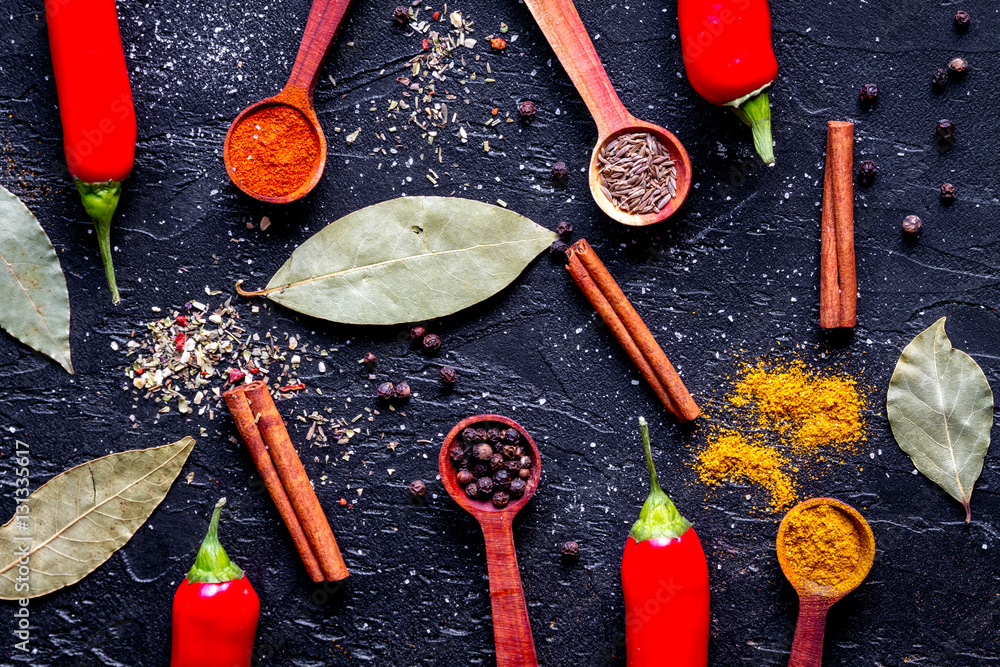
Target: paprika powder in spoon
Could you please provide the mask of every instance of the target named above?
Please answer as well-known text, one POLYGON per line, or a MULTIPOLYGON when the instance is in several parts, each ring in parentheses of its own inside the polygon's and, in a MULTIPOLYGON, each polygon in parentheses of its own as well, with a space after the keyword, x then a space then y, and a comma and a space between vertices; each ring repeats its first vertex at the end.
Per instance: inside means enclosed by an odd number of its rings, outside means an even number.
POLYGON ((627 541, 622 562, 622 580, 625 605, 627 667, 706 667, 708 659, 709 613, 709 587, 707 562, 699 539, 693 527, 678 511, 673 503, 659 485, 652 457, 647 422, 640 416, 639 422, 652 488, 627 541))

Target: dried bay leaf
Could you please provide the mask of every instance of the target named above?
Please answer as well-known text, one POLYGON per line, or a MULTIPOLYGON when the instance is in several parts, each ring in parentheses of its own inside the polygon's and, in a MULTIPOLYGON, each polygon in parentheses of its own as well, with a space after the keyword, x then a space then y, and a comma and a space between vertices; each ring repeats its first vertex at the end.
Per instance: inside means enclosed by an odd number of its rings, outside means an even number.
POLYGON ((39 222, 21 201, 0 185, 0 326, 22 342, 56 361, 69 373, 73 373, 69 343, 70 309, 68 291, 56 252, 39 222))
MULTIPOLYGON (((14 517, 0 528, 0 599, 35 598, 76 583, 106 561, 133 536, 163 499, 179 474, 195 443, 194 439, 186 437, 178 442, 150 449, 126 451, 95 459, 55 476, 19 504, 14 517), (23 565, 30 570, 23 575, 23 565)), ((16 451, 11 460, 18 463, 16 451)))
POLYGON ((421 321, 451 314, 486 299, 510 284, 541 251, 546 250, 557 237, 555 233, 510 210, 476 201, 457 198, 420 196, 399 198, 362 209, 331 223, 296 249, 263 290, 256 292, 238 291, 245 296, 265 296, 293 310, 329 321, 354 324, 387 325, 421 321))
POLYGON ((971 519, 970 500, 974 485, 981 472, 989 444, 993 418, 993 394, 983 371, 969 355, 952 347, 945 331, 945 318, 941 318, 905 347, 891 379, 887 396, 887 412, 893 434, 899 445, 911 458, 916 468, 965 506, 967 524, 971 519))

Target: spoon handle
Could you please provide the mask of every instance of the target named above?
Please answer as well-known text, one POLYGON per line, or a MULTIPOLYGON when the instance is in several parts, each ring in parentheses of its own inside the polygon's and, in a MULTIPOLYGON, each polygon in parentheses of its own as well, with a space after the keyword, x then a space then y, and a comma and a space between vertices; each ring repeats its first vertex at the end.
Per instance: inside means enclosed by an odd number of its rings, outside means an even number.
POLYGON ((831 604, 823 598, 811 597, 800 597, 799 614, 788 667, 821 667, 826 618, 831 604))
POLYGON ((538 667, 523 588, 516 557, 511 524, 514 515, 508 516, 506 512, 487 513, 480 518, 485 540, 495 641, 496 661, 497 667, 538 667))
POLYGON ((612 85, 572 0, 524 0, 562 65, 589 109, 598 126, 599 136, 604 137, 617 129, 631 125, 634 120, 625 108, 612 85))
POLYGON ((314 0, 312 4, 297 56, 285 90, 305 94, 310 104, 323 60, 328 49, 352 0, 314 0))

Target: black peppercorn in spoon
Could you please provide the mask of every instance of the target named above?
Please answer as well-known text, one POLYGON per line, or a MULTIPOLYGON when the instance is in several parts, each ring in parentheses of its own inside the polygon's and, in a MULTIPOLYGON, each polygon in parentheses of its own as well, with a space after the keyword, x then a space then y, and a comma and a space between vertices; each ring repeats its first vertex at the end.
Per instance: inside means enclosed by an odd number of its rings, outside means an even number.
POLYGON ((497 667, 537 667, 537 660, 513 541, 512 524, 514 517, 526 504, 537 488, 540 478, 540 459, 537 447, 530 435, 517 423, 503 416, 486 414, 465 418, 451 430, 443 443, 439 456, 439 471, 446 490, 457 503, 476 518, 482 528, 485 540, 493 619, 497 667), (522 496, 500 509, 488 499, 483 500, 470 498, 457 480, 458 472, 451 463, 450 454, 465 429, 492 426, 499 423, 520 433, 525 452, 533 460, 522 496))

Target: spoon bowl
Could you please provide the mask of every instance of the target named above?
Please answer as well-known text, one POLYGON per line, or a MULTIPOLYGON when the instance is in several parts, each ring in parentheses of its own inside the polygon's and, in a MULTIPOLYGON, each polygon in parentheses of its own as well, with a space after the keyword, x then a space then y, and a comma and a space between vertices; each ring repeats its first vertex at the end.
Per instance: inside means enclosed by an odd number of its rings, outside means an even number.
POLYGON ((305 103, 292 91, 286 89, 277 95, 267 98, 247 107, 234 119, 225 138, 223 155, 227 173, 234 184, 247 195, 264 202, 284 204, 300 199, 311 191, 319 181, 324 169, 327 153, 327 146, 325 136, 311 103, 307 98, 305 103), (316 143, 318 149, 316 158, 311 166, 308 178, 303 181, 301 185, 286 194, 278 195, 268 195, 253 190, 251 186, 238 176, 239 164, 229 151, 234 136, 248 123, 253 123, 256 115, 263 110, 275 107, 285 107, 300 115, 308 122, 311 132, 310 138, 316 143))
POLYGON ((439 454, 439 469, 443 483, 450 496, 464 509, 478 519, 485 514, 504 514, 511 520, 525 505, 537 489, 540 480, 541 466, 539 453, 535 442, 523 427, 514 421, 504 416, 485 414, 467 418, 456 424, 445 439, 439 454), (519 432, 523 441, 528 445, 533 463, 530 476, 526 481, 526 489, 521 498, 511 502, 503 509, 496 508, 491 501, 469 498, 457 481, 457 471, 450 461, 449 454, 451 447, 460 437, 461 432, 466 428, 484 427, 492 424, 501 424, 507 428, 513 428, 519 432))
MULTIPOLYGON (((313 189, 322 175, 326 161, 327 151, 325 136, 313 106, 313 95, 322 63, 352 0, 313 0, 301 43, 287 83, 280 93, 249 106, 236 117, 230 126, 225 139, 223 155, 227 173, 234 184, 247 195, 264 202, 284 204, 300 199, 313 189), (239 166, 230 152, 234 136, 246 128, 245 124, 253 121, 254 115, 272 108, 291 109, 307 121, 309 134, 306 140, 316 140, 316 156, 308 166, 308 175, 295 178, 289 192, 270 194, 256 191, 239 176, 239 166)), ((280 176, 287 165, 270 166, 276 177, 280 176)))
POLYGON ((779 527, 776 544, 778 560, 784 574, 798 594, 800 603, 798 620, 788 667, 821 667, 826 615, 832 605, 857 588, 869 573, 874 560, 875 544, 873 533, 868 523, 855 508, 833 498, 814 498, 798 504, 786 514, 779 527), (852 523, 860 542, 860 554, 853 572, 841 585, 835 587, 821 584, 804 578, 794 569, 787 552, 786 538, 791 519, 804 511, 817 506, 828 506, 842 512, 852 523))
POLYGON ((683 203, 689 192, 692 180, 692 171, 689 155, 677 137, 665 129, 654 124, 632 118, 632 124, 618 128, 605 136, 600 137, 592 153, 589 169, 589 185, 595 201, 605 214, 623 224, 631 226, 646 226, 661 222, 675 213, 683 203), (599 164, 599 155, 605 146, 619 137, 634 133, 650 133, 665 146, 675 164, 676 174, 676 193, 660 211, 641 214, 630 213, 617 207, 602 191, 599 164))
POLYGON ((661 222, 675 213, 683 203, 690 190, 692 174, 688 153, 678 139, 664 128, 635 118, 625 108, 612 85, 572 0, 525 0, 525 2, 592 115, 598 127, 598 140, 592 155, 589 170, 589 186, 596 203, 611 218, 625 225, 644 226, 661 222), (609 141, 631 132, 647 132, 652 134, 666 146, 676 165, 676 194, 660 211, 643 214, 630 213, 616 207, 602 192, 597 162, 600 151, 609 141))
POLYGON ((454 426, 445 439, 439 454, 439 472, 446 490, 457 503, 477 519, 484 534, 491 598, 497 667, 534 667, 538 665, 523 588, 514 547, 512 524, 514 517, 526 504, 538 487, 541 473, 541 460, 536 444, 524 428, 511 419, 499 415, 485 414, 466 418, 454 426), (487 427, 498 424, 518 431, 526 454, 532 458, 533 465, 522 497, 502 508, 496 508, 491 501, 469 498, 457 481, 457 472, 450 459, 449 452, 465 428, 487 427))

